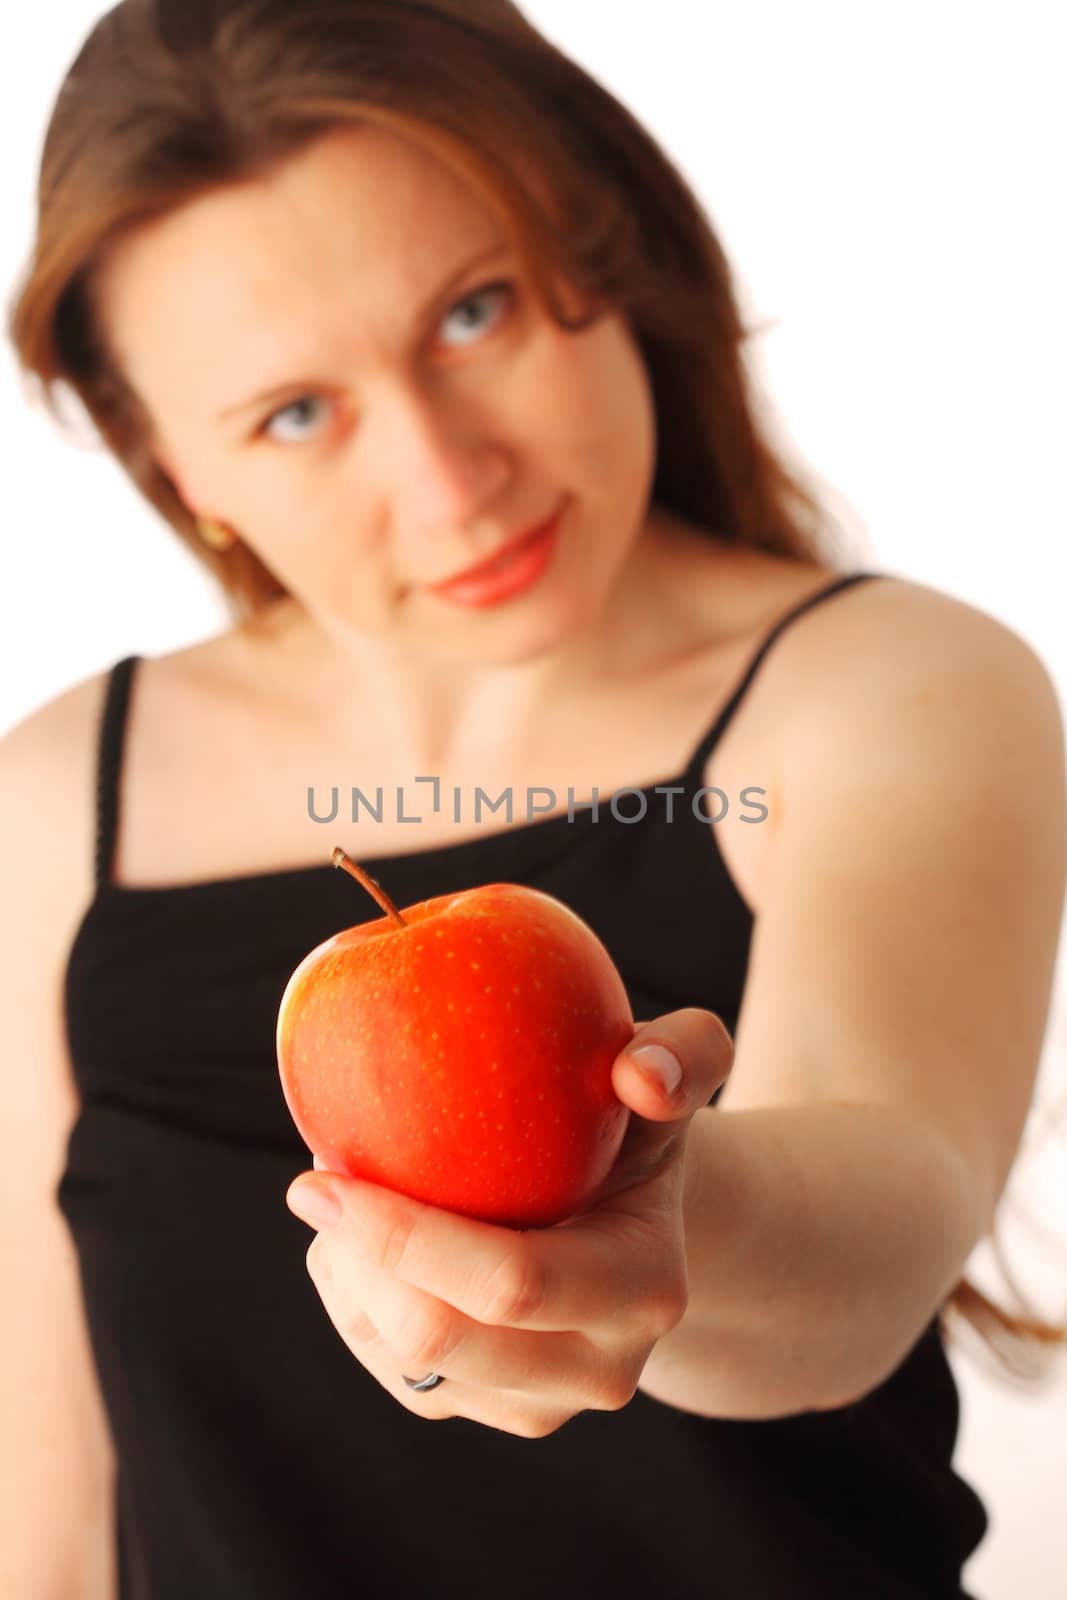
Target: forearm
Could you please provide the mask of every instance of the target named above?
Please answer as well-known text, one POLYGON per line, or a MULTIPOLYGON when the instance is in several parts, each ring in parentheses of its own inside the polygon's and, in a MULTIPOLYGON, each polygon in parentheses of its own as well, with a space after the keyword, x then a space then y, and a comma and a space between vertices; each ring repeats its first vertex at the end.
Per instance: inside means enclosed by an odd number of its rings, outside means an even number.
POLYGON ((653 1349, 639 1388, 668 1404, 709 1416, 757 1419, 840 1405, 874 1387, 898 1365, 953 1287, 982 1231, 975 1197, 963 1165, 936 1134, 902 1111, 853 1105, 811 1105, 752 1110, 700 1112, 690 1127, 686 1174, 686 1214, 689 1305, 683 1320, 653 1349))

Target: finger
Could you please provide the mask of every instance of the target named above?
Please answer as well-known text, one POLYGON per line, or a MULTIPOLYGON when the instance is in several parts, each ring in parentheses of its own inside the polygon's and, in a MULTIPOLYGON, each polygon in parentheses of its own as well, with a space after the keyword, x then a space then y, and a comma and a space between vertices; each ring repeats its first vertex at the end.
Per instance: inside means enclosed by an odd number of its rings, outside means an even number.
POLYGON ((617 1096, 632 1112, 615 1163, 591 1201, 591 1208, 602 1212, 609 1207, 636 1218, 660 1211, 676 1218, 683 1187, 688 1133, 695 1113, 702 1111, 728 1074, 733 1056, 732 1039, 716 1014, 699 1008, 687 1008, 638 1025, 633 1039, 613 1062, 612 1081, 617 1096))
POLYGON ((405 1283, 392 1274, 346 1256, 335 1235, 320 1235, 308 1251, 307 1266, 332 1323, 351 1352, 399 1399, 409 1394, 401 1375, 437 1372, 473 1391, 490 1389, 499 1396, 551 1397, 552 1406, 566 1405, 570 1410, 614 1408, 629 1401, 651 1346, 627 1350, 625 1359, 575 1333, 545 1334, 485 1327, 435 1297, 405 1283))
POLYGON ((321 1173, 295 1181, 286 1196, 291 1208, 300 1216, 299 1191, 306 1186, 328 1188, 340 1204, 340 1217, 328 1234, 353 1260, 358 1259, 442 1301, 474 1321, 489 1327, 560 1333, 575 1331, 592 1338, 610 1335, 611 1330, 666 1331, 678 1317, 678 1299, 685 1285, 683 1253, 667 1228, 635 1227, 631 1218, 560 1224, 555 1228, 516 1230, 464 1217, 363 1180, 321 1173))
POLYGON ((611 1079, 617 1096, 641 1117, 656 1122, 679 1121, 707 1104, 729 1074, 733 1059, 733 1042, 721 1019, 711 1011, 690 1007, 668 1013, 652 1021, 636 1024, 634 1037, 616 1059, 611 1079))

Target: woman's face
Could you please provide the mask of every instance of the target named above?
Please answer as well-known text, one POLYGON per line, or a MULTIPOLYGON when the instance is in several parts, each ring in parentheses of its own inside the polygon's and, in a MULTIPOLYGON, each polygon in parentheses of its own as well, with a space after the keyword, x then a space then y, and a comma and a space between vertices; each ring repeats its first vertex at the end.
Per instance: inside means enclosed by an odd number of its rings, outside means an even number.
POLYGON ((229 524, 272 570, 311 618, 335 636, 374 635, 432 657, 501 662, 533 659, 595 619, 645 527, 656 452, 653 404, 644 364, 622 318, 609 314, 580 334, 565 333, 542 311, 495 216, 466 184, 429 153, 390 133, 368 125, 330 133, 263 180, 211 193, 115 245, 99 277, 99 303, 114 352, 154 420, 156 454, 190 509, 229 524), (429 590, 548 518, 564 507, 553 559, 536 583, 506 600, 473 611, 429 590))

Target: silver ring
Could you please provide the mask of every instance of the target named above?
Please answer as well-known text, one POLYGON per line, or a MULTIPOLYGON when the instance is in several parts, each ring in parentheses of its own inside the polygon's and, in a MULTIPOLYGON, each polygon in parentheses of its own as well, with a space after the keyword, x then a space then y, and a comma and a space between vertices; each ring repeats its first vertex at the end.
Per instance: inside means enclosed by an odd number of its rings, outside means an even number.
POLYGON ((410 1389, 417 1391, 424 1391, 432 1389, 442 1384, 446 1379, 442 1376, 431 1372, 419 1381, 403 1375, 403 1380, 410 1389))

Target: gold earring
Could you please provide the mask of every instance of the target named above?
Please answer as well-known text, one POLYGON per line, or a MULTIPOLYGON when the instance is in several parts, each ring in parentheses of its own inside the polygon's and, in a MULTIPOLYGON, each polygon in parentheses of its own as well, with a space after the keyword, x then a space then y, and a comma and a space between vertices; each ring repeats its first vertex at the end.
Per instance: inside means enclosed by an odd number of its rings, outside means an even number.
POLYGON ((238 541, 238 536, 232 529, 209 517, 199 516, 196 520, 197 531, 203 542, 216 551, 225 552, 231 549, 238 541))

